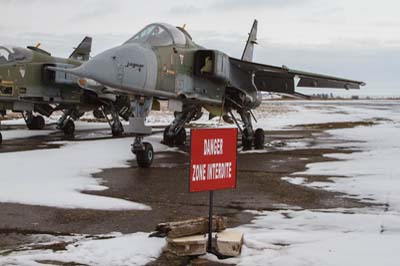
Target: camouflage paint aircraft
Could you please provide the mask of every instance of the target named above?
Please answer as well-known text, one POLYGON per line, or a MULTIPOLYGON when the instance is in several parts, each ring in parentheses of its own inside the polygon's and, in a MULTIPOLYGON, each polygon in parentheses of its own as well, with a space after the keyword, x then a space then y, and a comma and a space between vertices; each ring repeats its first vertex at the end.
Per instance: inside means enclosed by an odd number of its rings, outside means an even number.
POLYGON ((129 119, 130 123, 129 131, 137 135, 132 146, 132 152, 136 154, 138 165, 142 167, 149 167, 152 163, 154 155, 152 144, 143 141, 143 137, 151 133, 151 128, 144 125, 145 118, 151 109, 153 99, 168 100, 169 109, 176 112, 175 120, 164 131, 164 143, 171 145, 183 144, 186 139, 185 124, 199 117, 202 108, 207 109, 211 115, 217 116, 229 114, 241 132, 243 149, 262 149, 264 145, 264 129, 253 129, 252 122, 254 118, 252 111, 260 105, 262 100, 261 91, 296 95, 295 87, 306 87, 352 89, 358 89, 365 84, 363 82, 293 70, 286 67, 277 67, 252 62, 254 45, 256 44, 257 24, 255 20, 241 59, 232 58, 220 51, 207 49, 196 44, 185 29, 162 23, 150 24, 123 44, 119 46, 108 50, 98 55, 76 68, 72 69, 48 68, 57 72, 65 72, 95 81, 109 88, 133 95, 134 111, 134 116, 129 119), (238 121, 232 111, 236 112, 241 117, 242 125, 238 121))
MULTIPOLYGON (((97 116, 111 114, 110 123, 113 135, 119 135, 124 131, 118 115, 128 119, 130 115, 130 101, 128 95, 116 95, 105 90, 103 86, 90 89, 81 89, 85 86, 84 81, 78 80, 76 76, 64 73, 57 73, 47 70, 48 65, 64 68, 72 68, 81 65, 83 61, 87 61, 90 57, 92 38, 86 37, 73 52, 68 59, 54 57, 49 53, 41 49, 37 46, 24 48, 0 46, 0 115, 9 110, 22 113, 29 129, 42 129, 45 125, 44 117, 34 114, 34 112, 47 116, 58 110, 62 110, 63 114, 58 122, 58 128, 64 131, 67 136, 74 133, 75 126, 73 121, 79 118, 87 111, 93 110, 97 116)), ((0 132, 0 144, 2 139, 0 132)))

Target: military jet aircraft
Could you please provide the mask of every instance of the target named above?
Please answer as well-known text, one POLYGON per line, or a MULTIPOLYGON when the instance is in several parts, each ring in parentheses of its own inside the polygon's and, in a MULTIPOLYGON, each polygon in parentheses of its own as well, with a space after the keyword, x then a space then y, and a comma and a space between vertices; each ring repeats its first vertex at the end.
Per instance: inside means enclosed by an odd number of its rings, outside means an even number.
MULTIPOLYGON (((24 48, 20 47, 10 47, 0 46, 0 114, 5 114, 9 110, 22 113, 29 129, 42 129, 45 125, 44 117, 34 114, 34 112, 47 116, 58 110, 62 110, 63 114, 58 122, 58 128, 64 131, 65 135, 72 135, 75 128, 73 120, 79 119, 86 111, 94 110, 94 115, 107 117, 111 114, 109 121, 113 135, 121 135, 123 128, 118 116, 124 117, 127 121, 131 113, 129 96, 108 92, 103 86, 91 88, 87 88, 85 82, 78 80, 76 76, 64 73, 57 73, 47 70, 47 66, 55 66, 63 68, 73 68, 78 66, 89 59, 91 50, 92 38, 86 37, 73 52, 68 59, 54 57, 49 53, 41 49, 37 46, 24 48)), ((0 144, 2 139, 0 132, 0 144)))
POLYGON ((286 67, 277 67, 252 62, 254 45, 256 44, 257 24, 255 20, 241 59, 232 58, 220 51, 207 49, 195 43, 187 31, 182 28, 163 23, 150 24, 123 44, 99 54, 80 66, 72 69, 48 68, 57 72, 65 72, 92 80, 112 89, 133 95, 134 109, 134 117, 129 118, 130 124, 129 131, 136 134, 135 140, 132 146, 132 152, 136 154, 138 165, 142 167, 148 167, 152 164, 154 153, 151 144, 143 141, 143 137, 151 133, 151 128, 144 125, 145 118, 151 109, 153 98, 168 100, 168 105, 170 110, 177 112, 174 120, 164 131, 164 143, 171 145, 178 145, 184 143, 186 139, 185 124, 198 117, 201 112, 201 108, 205 108, 213 115, 220 115, 229 114, 241 132, 243 149, 260 149, 264 147, 264 133, 263 129, 254 130, 252 124, 254 117, 252 110, 258 107, 261 103, 261 92, 274 92, 294 95, 296 87, 359 89, 363 82, 293 70, 286 67), (242 125, 240 124, 233 111, 241 117, 242 125))

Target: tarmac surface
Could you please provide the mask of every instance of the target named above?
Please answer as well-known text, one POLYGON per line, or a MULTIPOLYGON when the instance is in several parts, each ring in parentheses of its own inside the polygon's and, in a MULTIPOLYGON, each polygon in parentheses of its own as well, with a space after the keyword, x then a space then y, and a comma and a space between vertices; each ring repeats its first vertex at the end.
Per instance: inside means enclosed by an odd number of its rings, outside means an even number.
MULTIPOLYGON (((155 161, 150 169, 139 169, 135 160, 130 161, 130 167, 107 169, 93 176, 102 178, 109 189, 95 192, 87 191, 85 193, 107 196, 130 200, 151 206, 152 211, 106 211, 75 209, 63 209, 7 203, 0 203, 0 250, 16 248, 31 241, 30 236, 37 234, 66 235, 78 233, 92 235, 113 232, 131 233, 153 231, 158 223, 208 215, 208 193, 188 193, 189 158, 188 145, 180 147, 176 152, 161 152, 156 154, 155 161)), ((365 203, 344 197, 338 193, 324 191, 288 183, 280 178, 295 172, 305 171, 307 163, 333 160, 322 155, 332 153, 350 153, 355 151, 350 148, 324 148, 320 146, 329 142, 325 130, 330 129, 352 127, 360 125, 370 125, 371 121, 364 122, 319 124, 295 127, 290 130, 266 131, 266 149, 261 152, 238 152, 238 178, 237 189, 214 192, 214 213, 228 217, 229 227, 249 223, 253 217, 247 210, 271 210, 288 208, 319 209, 364 207, 365 203), (306 142, 308 147, 289 145, 300 141, 306 142)), ((0 153, 27 150, 58 148, 60 144, 52 144, 52 142, 64 139, 62 133, 54 133, 48 136, 34 137, 26 139, 4 140, 0 153)), ((75 141, 109 138, 108 128, 98 130, 98 137, 88 137, 88 131, 77 131, 75 141)), ((169 258, 167 253, 149 265, 178 265, 183 261, 169 258)), ((321 176, 308 177, 309 181, 321 180, 321 176)), ((159 129, 155 134, 161 134, 159 129)))

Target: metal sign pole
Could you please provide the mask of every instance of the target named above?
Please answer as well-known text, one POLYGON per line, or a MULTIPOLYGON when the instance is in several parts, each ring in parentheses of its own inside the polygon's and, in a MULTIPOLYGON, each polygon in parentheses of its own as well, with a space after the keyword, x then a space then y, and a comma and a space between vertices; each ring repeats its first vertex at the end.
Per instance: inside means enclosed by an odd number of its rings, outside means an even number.
POLYGON ((208 246, 207 250, 210 254, 212 251, 212 232, 213 214, 213 190, 210 190, 209 193, 209 221, 208 228, 209 226, 208 237, 208 246))

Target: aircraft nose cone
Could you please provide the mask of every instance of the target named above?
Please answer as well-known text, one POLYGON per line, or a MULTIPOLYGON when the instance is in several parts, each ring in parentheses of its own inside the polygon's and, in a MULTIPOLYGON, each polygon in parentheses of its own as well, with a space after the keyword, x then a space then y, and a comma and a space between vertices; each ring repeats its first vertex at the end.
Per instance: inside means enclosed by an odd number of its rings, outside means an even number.
POLYGON ((157 60, 153 51, 137 44, 126 44, 108 50, 94 57, 90 60, 74 70, 75 74, 87 78, 92 79, 106 86, 114 88, 135 91, 143 90, 145 88, 154 89, 157 78, 157 60))
POLYGON ((108 86, 118 87, 121 81, 122 77, 122 73, 118 74, 118 69, 121 69, 116 61, 115 48, 104 52, 94 57, 87 62, 83 64, 78 68, 74 71, 79 75, 91 79, 95 80, 98 82, 108 86))

